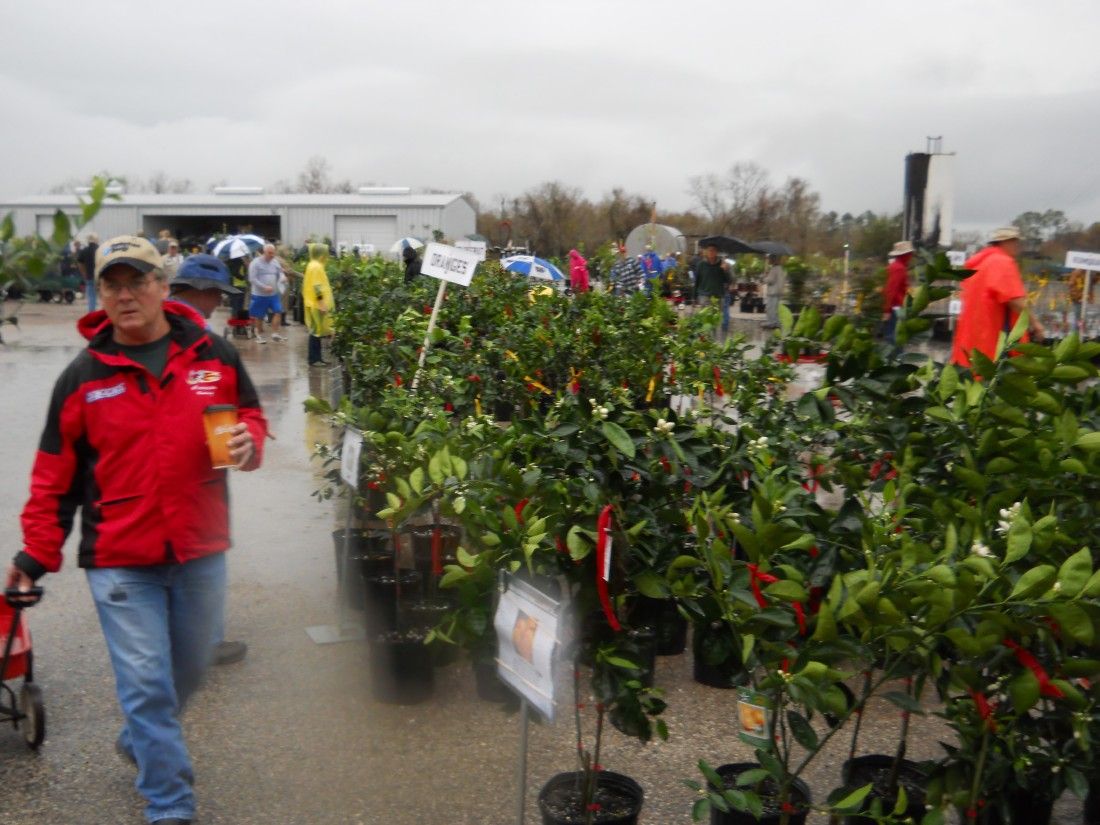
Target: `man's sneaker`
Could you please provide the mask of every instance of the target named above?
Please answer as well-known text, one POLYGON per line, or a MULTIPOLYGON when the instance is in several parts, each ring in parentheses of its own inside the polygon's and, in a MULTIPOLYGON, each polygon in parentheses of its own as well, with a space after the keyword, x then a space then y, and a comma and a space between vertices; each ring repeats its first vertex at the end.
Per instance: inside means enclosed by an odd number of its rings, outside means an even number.
POLYGON ((254 339, 256 343, 261 344, 266 344, 267 340, 261 336, 256 334, 255 339, 254 339))
POLYGON ((282 335, 274 332, 271 336, 271 341, 282 342, 286 342, 287 338, 282 335))

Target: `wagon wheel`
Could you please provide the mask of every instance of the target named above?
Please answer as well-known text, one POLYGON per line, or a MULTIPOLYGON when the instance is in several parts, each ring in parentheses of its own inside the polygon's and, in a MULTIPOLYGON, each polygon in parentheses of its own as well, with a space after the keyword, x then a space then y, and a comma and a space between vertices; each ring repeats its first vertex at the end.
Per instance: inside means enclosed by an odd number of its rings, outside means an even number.
POLYGON ((23 718, 20 722, 25 742, 31 749, 36 749, 44 742, 45 732, 46 716, 44 707, 42 689, 36 684, 27 681, 23 686, 20 693, 20 708, 23 718))

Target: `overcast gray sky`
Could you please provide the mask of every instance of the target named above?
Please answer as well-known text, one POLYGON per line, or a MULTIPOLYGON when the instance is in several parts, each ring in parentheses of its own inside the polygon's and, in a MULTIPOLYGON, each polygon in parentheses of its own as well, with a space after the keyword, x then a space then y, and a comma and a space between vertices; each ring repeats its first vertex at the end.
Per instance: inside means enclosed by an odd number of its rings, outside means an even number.
POLYGON ((1097 0, 868 0, 713 2, 482 0, 363 0, 164 2, 4 0, 4 47, 0 52, 0 197, 34 194, 73 176, 86 177, 99 170, 145 176, 157 170, 194 181, 200 192, 219 179, 238 185, 265 185, 297 175, 311 155, 326 156, 339 180, 472 191, 486 203, 554 178, 597 198, 615 185, 654 198, 663 209, 690 207, 687 180, 694 174, 725 171, 735 161, 757 161, 780 183, 788 174, 806 177, 828 211, 900 210, 904 155, 925 147, 925 135, 940 135, 956 159, 956 224, 995 226, 1028 209, 1060 208, 1085 223, 1100 220, 1100 6, 1097 0))

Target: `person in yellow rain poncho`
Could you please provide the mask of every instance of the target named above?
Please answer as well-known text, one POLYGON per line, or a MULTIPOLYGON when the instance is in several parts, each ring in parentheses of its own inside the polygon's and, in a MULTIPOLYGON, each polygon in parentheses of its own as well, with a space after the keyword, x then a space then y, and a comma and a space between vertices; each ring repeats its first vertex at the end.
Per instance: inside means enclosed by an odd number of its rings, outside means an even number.
POLYGON ((320 244, 311 244, 309 248, 310 260, 304 274, 302 293, 305 323, 309 331, 308 348, 308 362, 310 366, 323 366, 327 364, 322 358, 321 338, 333 335, 332 313, 335 309, 332 292, 325 268, 328 252, 327 246, 320 244))

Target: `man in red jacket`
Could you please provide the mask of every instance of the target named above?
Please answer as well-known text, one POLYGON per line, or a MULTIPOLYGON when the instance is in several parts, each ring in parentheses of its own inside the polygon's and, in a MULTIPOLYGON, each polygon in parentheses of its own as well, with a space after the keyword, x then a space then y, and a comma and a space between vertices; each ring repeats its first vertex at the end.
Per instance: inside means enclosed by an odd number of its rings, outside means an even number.
POLYGON ((890 261, 888 268, 887 278, 883 293, 883 319, 885 323, 884 337, 892 343, 895 342, 898 309, 903 306, 909 287, 908 268, 914 253, 914 247, 908 240, 895 243, 889 255, 890 261))
MULTIPOLYGON (((961 289, 962 310, 955 332, 951 362, 969 368, 971 354, 975 349, 993 360, 1000 332, 1009 332, 1014 326, 1020 313, 1028 309, 1025 287, 1015 259, 1019 252, 1020 233, 1018 228, 1011 226, 995 230, 988 245, 965 262, 964 268, 974 270, 974 274, 963 281, 961 289)), ((1045 337, 1045 331, 1034 313, 1029 312, 1028 323, 1029 331, 1034 338, 1041 340, 1045 337)))
POLYGON ((146 819, 166 825, 190 823, 194 815, 193 772, 179 721, 181 708, 198 685, 212 653, 214 631, 224 609, 229 520, 226 469, 213 469, 205 441, 203 410, 210 405, 235 405, 239 417, 228 446, 238 469, 253 470, 260 465, 267 426, 252 383, 232 346, 205 331, 203 317, 186 305, 166 301, 168 287, 158 251, 144 238, 122 235, 98 248, 94 274, 104 309, 84 315, 78 326, 90 343, 57 380, 32 473, 31 494, 22 514, 23 546, 8 571, 8 585, 25 589, 46 572, 56 572, 62 564, 61 549, 80 507, 81 532, 78 559, 86 574, 109 652, 124 722, 115 747, 138 767, 137 787, 146 800, 146 819))

